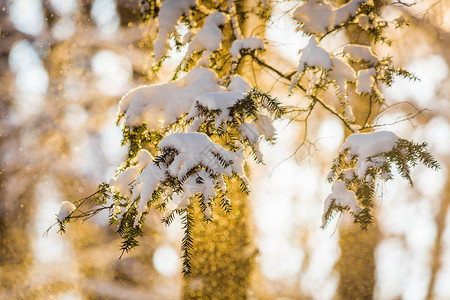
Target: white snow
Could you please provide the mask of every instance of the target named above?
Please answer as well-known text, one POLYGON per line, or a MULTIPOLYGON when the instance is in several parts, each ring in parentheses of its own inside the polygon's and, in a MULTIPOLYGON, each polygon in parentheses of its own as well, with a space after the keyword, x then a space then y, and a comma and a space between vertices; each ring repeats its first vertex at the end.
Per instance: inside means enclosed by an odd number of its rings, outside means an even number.
POLYGON ((243 160, 243 154, 241 151, 233 152, 227 150, 212 141, 209 137, 202 133, 174 133, 164 138, 159 144, 159 148, 163 150, 166 148, 174 148, 179 152, 168 167, 170 175, 182 180, 188 171, 197 165, 201 165, 207 168, 216 174, 224 174, 231 176, 233 171, 241 176, 245 176, 242 166, 243 160), (225 167, 221 165, 219 161, 214 154, 219 155, 228 161, 233 163, 229 166, 225 167))
POLYGON ((245 81, 245 79, 238 75, 233 75, 232 74, 230 83, 228 87, 229 90, 232 91, 244 93, 248 92, 251 88, 249 84, 245 81))
POLYGON ((375 68, 369 68, 371 69, 366 69, 358 71, 357 86, 357 92, 360 93, 366 93, 371 94, 373 85, 375 80, 376 71, 375 68))
POLYGON ((378 64, 379 60, 378 59, 373 53, 370 47, 369 46, 350 44, 351 45, 346 45, 343 49, 343 53, 348 55, 352 60, 357 61, 364 61, 369 63, 374 66, 378 64))
POLYGON ((325 34, 329 31, 333 30, 336 26, 340 26, 352 17, 355 17, 361 4, 369 1, 367 0, 352 0, 341 7, 336 8, 331 5, 325 0, 308 0, 294 11, 293 18, 303 24, 302 30, 307 33, 319 35, 325 34))
POLYGON ((208 16, 205 21, 205 25, 208 24, 212 24, 216 26, 222 26, 226 24, 227 18, 223 13, 219 12, 215 12, 208 16))
POLYGON ((315 67, 322 68, 327 70, 331 69, 332 64, 330 56, 328 52, 318 45, 318 41, 315 37, 311 37, 308 46, 302 50, 301 55, 299 66, 297 72, 299 73, 303 72, 306 67, 315 67))
POLYGON ((328 3, 321 0, 310 0, 307 1, 296 9, 293 14, 293 18, 298 21, 304 24, 302 30, 307 33, 320 34, 325 34, 328 30, 332 29, 333 25, 334 14, 333 7, 328 3))
POLYGON ((340 59, 336 58, 331 58, 332 69, 327 75, 328 79, 336 82, 338 88, 338 92, 339 96, 345 99, 347 98, 347 82, 351 82, 356 80, 356 76, 355 72, 351 66, 345 62, 340 59))
POLYGON ((259 132, 255 125, 247 123, 241 123, 238 128, 241 134, 241 135, 244 139, 248 139, 249 143, 252 145, 257 144, 258 142, 259 136, 259 132))
POLYGON ((230 114, 230 108, 239 100, 244 98, 246 93, 250 90, 250 87, 246 81, 241 77, 237 75, 231 77, 231 82, 228 87, 229 91, 225 91, 204 93, 198 96, 197 101, 193 104, 187 117, 188 120, 194 119, 193 123, 189 129, 190 132, 196 131, 198 127, 206 120, 200 116, 200 112, 196 106, 198 104, 210 110, 220 110, 220 114, 216 116, 214 124, 217 129, 223 122, 231 120, 230 114))
POLYGON ((333 57, 332 59, 331 57, 332 67, 331 71, 327 73, 327 78, 335 82, 337 87, 337 94, 339 99, 345 108, 345 114, 347 118, 350 122, 354 122, 355 120, 352 109, 350 105, 348 105, 348 89, 347 82, 353 82, 356 80, 356 76, 355 72, 351 66, 347 63, 340 59, 333 57))
POLYGON ((178 19, 184 14, 188 15, 190 8, 197 6, 196 0, 166 0, 162 2, 158 15, 158 25, 159 31, 157 35, 156 39, 154 43, 154 50, 155 60, 158 61, 165 56, 169 47, 168 39, 171 33, 174 33, 178 19))
POLYGON ((63 201, 57 214, 57 219, 58 221, 62 222, 77 208, 72 203, 67 201, 63 201))
POLYGON ((349 207, 355 214, 359 214, 362 210, 362 209, 357 202, 355 192, 347 190, 346 186, 346 182, 338 180, 333 183, 332 187, 332 191, 325 200, 323 213, 322 220, 322 227, 325 227, 327 220, 325 216, 333 202, 337 206, 345 208, 345 207, 349 207))
POLYGON ((166 175, 163 169, 160 168, 153 163, 151 163, 145 167, 141 173, 136 179, 133 185, 131 198, 135 201, 139 199, 138 208, 137 207, 138 214, 135 219, 134 227, 136 226, 141 217, 142 213, 148 209, 147 204, 152 198, 153 192, 157 189, 161 182, 166 179, 166 175))
MULTIPOLYGON (((220 124, 231 119, 229 115, 230 110, 228 109, 231 107, 240 99, 244 98, 244 94, 240 92, 226 91, 222 92, 217 92, 205 93, 199 96, 196 102, 202 106, 210 110, 221 110, 220 114, 216 116, 214 125, 215 124, 216 128, 220 126, 220 124)), ((191 119, 200 115, 200 113, 194 104, 191 108, 191 110, 188 115, 187 120, 191 119)))
POLYGON ((263 50, 265 49, 264 44, 262 39, 254 37, 250 37, 242 40, 235 40, 232 44, 230 51, 232 55, 232 60, 236 62, 240 55, 240 51, 243 49, 258 50, 263 50))
POLYGON ((266 140, 273 138, 275 134, 275 129, 273 125, 271 120, 267 116, 263 115, 259 115, 257 120, 255 121, 255 125, 258 131, 259 132, 263 135, 266 140))
POLYGON ((123 196, 128 196, 130 191, 131 186, 130 184, 138 177, 141 172, 143 168, 147 167, 148 164, 153 161, 153 157, 146 149, 141 149, 133 160, 133 162, 136 162, 137 164, 126 169, 118 175, 111 178, 109 184, 112 187, 123 196))
POLYGON ((330 70, 332 66, 332 63, 330 55, 328 52, 318 45, 317 39, 313 36, 310 40, 307 46, 301 51, 301 55, 299 64, 298 69, 296 74, 292 80, 290 88, 292 90, 294 86, 297 82, 300 75, 307 67, 312 67, 321 68, 326 70, 330 70))
POLYGON ((196 194, 201 193, 204 197, 206 206, 209 203, 210 199, 215 197, 216 193, 214 188, 217 182, 222 190, 226 188, 222 175, 232 176, 234 172, 248 185, 248 180, 245 175, 243 168, 244 158, 243 151, 232 152, 215 143, 207 136, 201 133, 173 133, 162 139, 159 145, 159 149, 163 152, 169 148, 176 149, 177 153, 169 164, 160 163, 158 167, 155 163, 150 163, 136 176, 139 164, 127 169, 117 177, 113 183, 118 190, 127 188, 131 185, 131 199, 138 204, 137 208, 138 212, 134 225, 137 225, 143 213, 148 210, 148 203, 152 198, 152 194, 169 175, 175 177, 183 183, 183 192, 181 195, 181 200, 177 205, 178 208, 183 208, 188 205, 191 197, 196 194), (202 168, 192 175, 186 176, 189 171, 198 167, 202 168), (218 156, 222 157, 230 165, 224 166, 218 158, 218 156))
POLYGON ((184 114, 188 113, 193 103, 200 94, 207 92, 221 91, 222 90, 218 83, 217 75, 211 70, 204 68, 194 68, 185 76, 175 81, 164 84, 141 86, 131 90, 120 100, 119 107, 119 115, 125 114, 125 126, 137 126, 146 122, 149 130, 155 130, 162 129, 169 124, 174 122, 184 114))
POLYGON ((140 170, 137 166, 133 166, 128 168, 121 173, 117 176, 110 179, 109 185, 112 187, 123 196, 127 196, 131 187, 130 188, 130 183, 135 180, 138 176, 140 172, 140 170))
POLYGON ((151 162, 155 159, 154 158, 149 151, 145 150, 146 149, 141 149, 137 154, 134 160, 137 162, 137 166, 139 169, 143 169, 145 167, 151 162))
POLYGON ((245 140, 246 139, 247 139, 249 143, 253 148, 255 154, 258 161, 263 161, 263 156, 259 149, 259 136, 260 134, 257 128, 254 124, 245 123, 241 123, 238 128, 241 134, 241 138, 245 140))
POLYGON ((224 92, 218 92, 206 93, 202 94, 197 98, 197 102, 201 105, 211 110, 215 110, 219 109, 223 110, 228 108, 234 105, 238 99, 242 99, 244 94, 240 92, 228 91, 224 92))
POLYGON ((370 157, 391 151, 396 145, 398 141, 398 137, 393 132, 387 131, 378 131, 380 132, 368 133, 352 134, 347 138, 340 151, 341 154, 348 149, 348 158, 354 156, 358 156, 358 160, 355 169, 356 173, 359 178, 365 178, 368 167, 377 162, 367 161, 370 157))
POLYGON ((348 103, 345 103, 345 115, 350 122, 354 122, 355 120, 355 119, 352 108, 348 103))
MULTIPOLYGON (((211 178, 207 172, 203 170, 201 170, 193 175, 189 176, 183 184, 183 193, 181 197, 181 201, 178 203, 177 208, 186 208, 189 203, 189 200, 195 195, 201 193, 204 198, 204 204, 207 206, 211 199, 217 196, 215 189, 214 190, 215 180, 211 178), (197 181, 200 177, 203 182, 199 183, 197 181)), ((211 216, 209 214, 209 219, 211 216)))
POLYGON ((211 53, 216 50, 220 49, 223 37, 221 29, 218 27, 225 24, 226 18, 224 14, 220 12, 215 12, 207 17, 204 25, 192 39, 190 43, 187 51, 186 58, 188 58, 196 51, 202 51, 206 50, 203 54, 199 62, 199 65, 208 65, 208 60, 211 53))
POLYGON ((346 22, 349 18, 354 17, 355 17, 358 10, 361 4, 364 3, 368 2, 368 0, 352 0, 335 11, 335 15, 334 26, 338 26, 341 25, 346 22))

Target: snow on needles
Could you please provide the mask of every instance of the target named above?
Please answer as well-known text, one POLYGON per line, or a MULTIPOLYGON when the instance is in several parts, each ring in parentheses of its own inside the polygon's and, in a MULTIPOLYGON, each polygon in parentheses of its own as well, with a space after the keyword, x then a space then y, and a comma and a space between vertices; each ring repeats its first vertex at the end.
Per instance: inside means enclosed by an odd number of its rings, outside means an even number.
POLYGON ((332 187, 332 191, 325 200, 324 207, 324 213, 322 217, 322 227, 325 227, 327 223, 327 219, 326 217, 327 213, 333 204, 339 207, 349 207, 355 214, 359 214, 363 209, 358 205, 356 198, 356 194, 352 191, 347 190, 346 186, 346 182, 338 180, 333 183, 332 187))
POLYGON ((375 68, 369 68, 371 69, 366 69, 358 71, 357 86, 357 90, 355 90, 359 93, 366 93, 370 94, 372 90, 372 87, 375 81, 376 72, 375 68))
POLYGON ((59 210, 57 214, 57 219, 59 222, 63 222, 76 208, 71 202, 65 201, 61 203, 61 205, 59 210))
POLYGON ((301 51, 301 55, 299 64, 298 69, 296 74, 292 80, 290 87, 291 92, 298 80, 301 73, 308 67, 314 67, 321 68, 326 70, 330 70, 332 66, 331 58, 329 53, 321 47, 318 44, 316 37, 312 36, 307 46, 301 51))
POLYGON ((200 117, 201 113, 196 106, 199 105, 209 110, 215 110, 219 111, 218 115, 215 117, 214 124, 217 129, 224 122, 231 120, 230 109, 237 101, 243 98, 250 89, 250 87, 246 81, 241 77, 237 75, 233 75, 227 91, 223 90, 216 92, 212 92, 204 93, 198 96, 195 103, 191 108, 187 118, 189 120, 194 119, 193 124, 189 127, 189 132, 195 132, 198 128, 205 120, 204 118, 200 117))
POLYGON ((379 60, 378 59, 373 53, 370 47, 368 46, 363 45, 359 45, 349 44, 351 45, 346 45, 343 49, 343 53, 349 56, 351 60, 358 61, 362 61, 367 62, 372 65, 374 66, 378 64, 379 60))
POLYGON ((322 35, 332 30, 337 26, 341 25, 351 18, 356 16, 357 11, 362 3, 367 3, 369 0, 352 0, 343 6, 336 9, 327 2, 323 0, 308 0, 294 11, 293 18, 303 24, 302 30, 307 33, 322 35))
POLYGON ((171 33, 175 32, 175 27, 179 18, 183 15, 189 15, 190 9, 197 6, 196 0, 166 0, 162 2, 158 15, 158 26, 159 30, 156 39, 154 43, 154 50, 155 60, 158 61, 163 58, 166 54, 169 47, 168 39, 171 33))
POLYGON ((144 168, 148 166, 149 163, 153 161, 153 157, 146 149, 141 149, 136 156, 132 162, 137 164, 124 170, 123 172, 116 176, 111 178, 109 184, 111 186, 122 195, 127 195, 130 190, 130 183, 136 180, 136 179, 144 168))
POLYGON ((355 72, 351 66, 345 62, 337 58, 332 58, 331 60, 333 68, 328 74, 327 77, 331 80, 336 82, 338 89, 339 96, 343 98, 347 98, 347 82, 355 81, 356 77, 355 72))
POLYGON ((159 144, 159 148, 162 154, 175 151, 172 158, 169 162, 149 162, 147 155, 138 154, 137 164, 127 169, 110 181, 110 185, 124 197, 130 197, 132 201, 138 205, 137 209, 138 214, 135 220, 136 227, 142 215, 148 208, 147 203, 151 201, 154 191, 165 181, 172 177, 183 183, 182 188, 181 200, 175 208, 185 208, 193 195, 200 193, 207 203, 216 196, 215 187, 217 182, 223 191, 226 186, 223 179, 224 175, 231 177, 234 173, 241 178, 245 184, 249 184, 243 168, 244 158, 243 151, 232 152, 213 142, 209 137, 202 133, 174 133, 163 138, 159 144), (192 169, 197 171, 192 173, 192 169))
MULTIPOLYGON (((243 98, 244 94, 240 92, 228 91, 221 92, 212 92, 203 94, 198 97, 196 103, 209 110, 220 110, 220 113, 216 116, 214 124, 217 129, 223 122, 227 121, 231 118, 229 114, 230 110, 229 110, 236 102, 238 100, 243 98)), ((200 111, 198 110, 196 106, 192 106, 189 114, 187 118, 189 120, 196 117, 200 115, 200 111)), ((196 131, 199 127, 194 125, 188 130, 192 131, 196 131)), ((201 125, 197 123, 197 121, 196 124, 201 125)))
POLYGON ((243 49, 258 50, 264 50, 264 44, 262 39, 254 37, 250 37, 242 40, 235 40, 232 44, 230 51, 231 52, 233 61, 237 61, 240 55, 240 51, 243 49))
POLYGON ((172 148, 177 149, 178 153, 168 167, 168 170, 171 176, 176 177, 181 181, 192 168, 198 165, 205 167, 213 173, 213 175, 224 174, 232 177, 232 172, 245 176, 242 168, 243 156, 242 151, 232 152, 225 149, 221 146, 215 143, 206 135, 202 133, 175 133, 166 137, 160 142, 159 147, 163 151, 167 148, 172 148), (226 161, 231 164, 227 166, 222 165, 214 154, 219 155, 226 161))
POLYGON ((205 51, 202 56, 198 63, 198 66, 204 66, 208 65, 209 55, 214 51, 220 49, 223 37, 221 29, 219 27, 224 25, 226 21, 226 17, 223 13, 219 12, 215 12, 207 17, 204 25, 192 39, 190 43, 187 51, 186 58, 188 58, 196 51, 205 51))
POLYGON ((355 193, 351 190, 347 189, 347 185, 354 179, 370 181, 374 179, 367 174, 369 167, 378 167, 387 161, 383 154, 392 151, 396 146, 399 138, 393 133, 389 131, 379 131, 381 132, 353 134, 347 138, 340 151, 340 155, 344 155, 346 150, 348 152, 345 160, 349 162, 356 159, 356 164, 354 168, 348 168, 341 171, 341 175, 338 176, 332 171, 329 176, 329 180, 336 176, 339 178, 332 184, 332 191, 325 200, 324 209, 324 213, 322 219, 322 227, 325 227, 328 220, 329 213, 334 207, 350 208, 355 215, 359 214, 362 210, 361 206, 358 204, 355 193))
POLYGON ((146 122, 149 130, 155 130, 163 128, 168 124, 171 124, 184 114, 189 112, 192 105, 198 96, 206 92, 221 91, 217 76, 212 70, 196 67, 185 76, 175 81, 164 84, 140 86, 127 93, 121 100, 119 104, 119 116, 124 114, 126 126, 137 126, 146 122))
POLYGON ((366 174, 367 170, 370 165, 369 158, 384 153, 392 151, 398 141, 398 137, 393 132, 387 131, 378 131, 380 132, 368 133, 352 134, 347 138, 340 151, 341 155, 346 150, 348 150, 348 157, 350 158, 354 156, 358 156, 358 161, 355 168, 357 176, 362 179, 366 174))

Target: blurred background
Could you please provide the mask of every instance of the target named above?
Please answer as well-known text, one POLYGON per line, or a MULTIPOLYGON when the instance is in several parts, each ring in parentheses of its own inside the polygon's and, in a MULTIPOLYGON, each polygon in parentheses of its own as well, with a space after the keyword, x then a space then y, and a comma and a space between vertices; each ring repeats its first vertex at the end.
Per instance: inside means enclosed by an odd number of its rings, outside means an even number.
MULTIPOLYGON (((0 299, 143 299, 220 298, 239 299, 242 292, 251 299, 450 299, 450 184, 448 169, 450 162, 450 3, 442 0, 383 2, 382 15, 391 21, 405 15, 409 26, 399 29, 390 28, 387 33, 394 42, 392 47, 377 49, 379 55, 392 56, 395 63, 415 73, 421 80, 416 83, 398 79, 392 87, 382 90, 392 108, 380 116, 379 124, 390 124, 379 129, 391 130, 401 137, 429 144, 430 150, 443 167, 437 173, 418 165, 413 172, 414 188, 397 175, 395 180, 377 185, 376 222, 368 231, 362 232, 344 216, 338 218, 324 230, 320 229, 323 201, 331 189, 325 179, 332 161, 346 135, 342 124, 323 112, 316 112, 307 122, 277 122, 278 138, 276 146, 264 145, 265 165, 248 164, 252 185, 250 198, 245 200, 248 207, 238 220, 246 230, 215 239, 207 237, 197 243, 210 243, 211 247, 201 255, 210 270, 208 280, 196 274, 188 280, 182 278, 180 256, 181 224, 178 219, 169 227, 164 227, 156 213, 147 217, 145 233, 140 246, 120 259, 120 239, 108 223, 107 214, 101 214, 86 222, 69 224, 66 235, 59 235, 55 227, 44 237, 47 228, 53 224, 61 202, 77 200, 93 193, 100 182, 109 180, 126 155, 126 149, 121 147, 121 130, 115 126, 118 101, 122 95, 135 86, 167 80, 183 55, 172 52, 158 76, 152 73, 152 41, 156 31, 154 23, 142 24, 138 1, 124 0, 0 0, 0 250, 0 299), (242 256, 249 264, 233 266, 231 272, 216 261, 228 261, 217 254, 218 242, 228 256, 242 256), (397 122, 416 112, 416 107, 429 109, 413 119, 397 122), (245 247, 236 247, 233 238, 244 241, 245 247), (223 285, 240 287, 229 291, 223 285), (215 288, 208 295, 206 286, 215 288)), ((296 24, 283 12, 297 6, 298 2, 270 1, 272 19, 263 35, 267 46, 266 57, 287 70, 296 68, 299 50, 306 46, 308 38, 295 31, 296 24)), ((270 91, 285 103, 302 103, 301 95, 288 96, 287 87, 270 74, 257 70, 257 76, 252 83, 270 91)), ((337 34, 329 44, 337 49, 350 41, 351 35, 337 34)))

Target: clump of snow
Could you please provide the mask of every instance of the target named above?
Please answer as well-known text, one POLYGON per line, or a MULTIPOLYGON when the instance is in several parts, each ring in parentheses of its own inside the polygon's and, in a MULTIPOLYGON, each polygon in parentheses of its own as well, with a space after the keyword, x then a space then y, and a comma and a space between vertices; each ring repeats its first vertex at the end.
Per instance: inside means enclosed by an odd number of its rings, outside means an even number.
POLYGON ((137 166, 133 166, 128 168, 121 173, 117 176, 116 177, 112 177, 109 182, 109 185, 113 188, 123 196, 127 196, 129 193, 130 188, 129 184, 137 178, 140 172, 139 168, 137 166))
POLYGON ((294 11, 293 18, 298 21, 304 24, 302 30, 307 33, 320 34, 324 34, 333 27, 334 12, 332 6, 326 2, 322 0, 308 0, 310 1, 305 1, 305 3, 301 5, 294 11))
POLYGON ((356 80, 356 76, 355 72, 351 66, 345 62, 340 59, 336 58, 331 58, 332 69, 327 75, 328 79, 336 82, 338 89, 338 93, 343 99, 347 99, 347 82, 352 82, 356 80))
POLYGON ((371 69, 366 69, 358 71, 357 86, 357 92, 360 93, 366 93, 371 94, 373 85, 374 84, 376 72, 375 68, 369 68, 371 69))
POLYGON ((258 143, 259 136, 259 132, 255 125, 247 123, 242 123, 238 127, 242 137, 245 139, 247 139, 251 145, 258 143))
POLYGON ((254 153, 259 161, 263 161, 263 157, 262 154, 259 149, 259 138, 260 134, 257 128, 254 124, 245 123, 241 123, 238 128, 241 134, 242 139, 244 139, 248 140, 249 144, 253 147, 254 153))
POLYGON ((302 50, 301 55, 299 66, 297 72, 300 73, 304 71, 306 67, 315 67, 322 68, 327 70, 331 70, 331 64, 332 64, 330 56, 328 52, 318 45, 318 41, 315 37, 311 37, 309 42, 307 46, 302 50))
POLYGON ((355 192, 347 190, 346 185, 347 184, 343 181, 338 180, 333 183, 332 187, 332 191, 325 200, 324 207, 324 212, 322 218, 322 227, 326 227, 327 220, 326 216, 330 208, 333 204, 337 206, 342 208, 349 207, 355 214, 359 214, 362 210, 362 209, 357 202, 355 192))
POLYGON ((128 183, 132 186, 131 197, 135 202, 139 199, 137 211, 139 212, 135 220, 135 227, 143 212, 147 211, 147 204, 152 198, 153 193, 163 181, 167 178, 164 168, 159 167, 153 163, 151 163, 145 167, 140 174, 135 180, 134 183, 130 182, 128 183))
MULTIPOLYGON (((216 116, 214 124, 217 129, 222 123, 227 121, 231 119, 230 114, 230 109, 238 100, 243 98, 244 94, 240 92, 228 91, 218 92, 205 93, 201 95, 197 98, 196 104, 200 105, 209 110, 218 110, 221 112, 216 116)), ((193 105, 190 112, 187 117, 188 121, 189 120, 200 115, 200 112, 195 105, 193 105)))
POLYGON ((243 93, 232 91, 227 91, 223 92, 214 92, 201 94, 197 99, 197 102, 201 105, 211 110, 216 110, 221 109, 221 110, 229 108, 235 104, 237 100, 243 97, 243 93))
POLYGON ((345 106, 345 115, 350 122, 354 122, 355 120, 355 119, 352 108, 346 101, 345 106))
POLYGON ((136 163, 137 161, 137 166, 139 169, 143 169, 145 167, 151 162, 155 159, 154 158, 149 151, 145 150, 146 149, 141 149, 137 154, 134 160, 136 163))
POLYGON ((169 45, 168 38, 175 30, 177 22, 182 15, 186 15, 189 13, 190 9, 197 6, 196 0, 166 0, 162 2, 158 15, 158 28, 159 30, 156 39, 154 43, 154 50, 155 60, 159 61, 162 58, 166 55, 169 45))
POLYGON ((293 14, 293 18, 303 24, 302 30, 307 33, 322 35, 332 30, 337 26, 341 25, 347 21, 352 17, 355 17, 359 8, 362 3, 367 3, 369 0, 352 0, 341 7, 335 8, 326 1, 324 0, 307 0, 295 10, 293 14))
POLYGON ((310 40, 307 46, 301 51, 301 55, 299 64, 298 69, 296 74, 292 80, 290 88, 292 90, 294 86, 297 82, 300 75, 307 67, 312 67, 321 68, 326 70, 330 70, 332 66, 332 63, 330 55, 328 52, 318 45, 317 39, 313 36, 310 40))
MULTIPOLYGON (((356 160, 355 168, 348 167, 337 174, 335 168, 328 174, 328 180, 332 180, 337 177, 338 179, 332 184, 332 191, 325 201, 324 208, 324 213, 322 217, 322 227, 325 227, 330 210, 333 205, 343 208, 349 207, 355 215, 361 213, 362 209, 356 199, 355 193, 351 190, 347 189, 347 185, 352 185, 354 180, 364 180, 369 183, 373 181, 373 177, 367 172, 369 168, 374 168, 381 169, 388 161, 384 154, 393 150, 396 146, 399 139, 395 134, 389 131, 379 131, 381 132, 353 134, 348 137, 340 150, 340 155, 344 155, 345 151, 348 151, 345 161, 349 162, 356 160)), ((381 174, 381 178, 390 179, 390 173, 386 171, 381 174)))
POLYGON ((228 85, 228 89, 231 91, 239 92, 244 93, 249 92, 251 88, 249 84, 245 81, 245 79, 238 75, 232 75, 231 78, 230 84, 228 85))
POLYGON ((346 150, 348 150, 348 160, 357 155, 358 159, 355 169, 358 178, 364 178, 368 168, 372 165, 372 161, 368 158, 384 153, 392 151, 398 141, 398 137, 393 132, 387 131, 378 131, 380 132, 368 133, 352 134, 347 138, 340 151, 341 155, 346 150))
POLYGON ((197 0, 165 0, 161 5, 158 15, 158 34, 154 43, 154 50, 155 58, 157 61, 163 58, 169 48, 169 36, 175 31, 175 27, 177 23, 179 18, 183 15, 187 15, 190 9, 197 6, 197 0))
POLYGON ((146 149, 141 149, 136 156, 133 161, 137 163, 137 164, 126 169, 118 175, 111 178, 109 182, 109 185, 123 196, 128 196, 131 188, 130 183, 136 180, 143 168, 147 167, 148 164, 153 161, 153 157, 146 149))
POLYGON ((163 128, 168 124, 175 122, 181 116, 189 111, 196 98, 203 93, 208 92, 221 91, 217 76, 213 71, 205 68, 194 68, 185 76, 175 81, 159 85, 151 85, 141 86, 131 90, 120 100, 119 107, 119 115, 125 115, 125 126, 137 126, 145 122, 149 130, 155 130, 163 128))
POLYGON ((232 44, 230 51, 232 55, 232 60, 236 62, 240 55, 240 51, 243 49, 258 50, 263 50, 265 49, 264 44, 262 39, 254 37, 250 37, 242 40, 235 40, 232 44))
POLYGON ((73 203, 67 201, 63 201, 61 205, 59 210, 57 214, 57 220, 61 222, 63 222, 76 208, 73 203))
POLYGON ((272 139, 275 134, 275 129, 271 121, 268 116, 263 115, 259 115, 255 122, 255 125, 257 129, 264 137, 267 140, 272 139))
POLYGON ((186 176, 187 172, 197 165, 201 165, 207 168, 216 175, 221 174, 225 174, 232 177, 232 171, 241 176, 245 176, 242 166, 243 160, 243 155, 241 151, 233 152, 227 150, 215 143, 206 135, 202 133, 175 133, 166 137, 160 142, 159 147, 163 152, 165 148, 174 148, 179 152, 168 167, 169 174, 181 180, 186 176), (217 155, 221 156, 226 161, 231 163, 227 166, 223 166, 218 159, 217 155))
POLYGON ((183 190, 181 196, 181 201, 177 204, 176 208, 185 208, 189 203, 191 197, 196 194, 200 194, 204 197, 206 206, 216 195, 215 189, 216 183, 223 190, 226 186, 222 179, 224 175, 231 177, 234 173, 242 179, 245 184, 248 184, 248 180, 245 175, 243 168, 244 156, 242 151, 232 152, 215 143, 207 136, 201 133, 173 133, 162 139, 158 147, 163 153, 171 149, 175 150, 173 158, 170 162, 166 163, 160 162, 158 166, 153 162, 144 167, 141 173, 136 176, 137 165, 129 168, 119 175, 114 183, 114 187, 121 189, 131 187, 131 198, 138 206, 137 208, 138 214, 135 220, 135 226, 137 225, 143 213, 148 210, 148 202, 152 200, 152 196, 155 190, 166 180, 171 176, 177 178, 182 184, 183 190), (198 169, 193 175, 188 172, 193 169, 198 169), (130 169, 134 171, 129 171, 131 175, 125 173, 130 169))
POLYGON ((361 126, 357 124, 351 124, 350 127, 351 130, 356 133, 357 132, 361 129, 361 126))
POLYGON ((220 49, 223 37, 221 29, 218 27, 225 24, 226 18, 224 14, 220 12, 215 12, 207 17, 204 25, 192 39, 189 45, 186 56, 187 58, 191 56, 195 51, 202 51, 206 50, 203 54, 199 62, 199 65, 207 65, 210 54, 214 51, 220 49))
POLYGON ((348 2, 348 3, 337 9, 336 9, 335 13, 334 26, 338 26, 343 24, 344 23, 352 17, 355 17, 359 8, 362 3, 366 3, 369 1, 367 0, 352 0, 348 2))
POLYGON ((201 124, 205 121, 202 117, 199 117, 201 113, 196 106, 199 105, 209 110, 216 110, 220 112, 215 118, 214 124, 217 129, 224 122, 231 120, 230 112, 230 108, 235 105, 237 101, 244 98, 246 93, 250 90, 250 87, 246 81, 241 77, 235 74, 231 79, 231 81, 228 87, 229 91, 224 91, 205 93, 198 96, 197 101, 193 104, 187 117, 188 120, 194 119, 193 123, 189 129, 190 132, 196 131, 201 124))
POLYGON ((352 60, 357 61, 364 61, 374 66, 378 64, 379 60, 378 59, 373 53, 370 47, 368 46, 350 44, 352 45, 346 45, 343 49, 343 53, 348 55, 352 60))
POLYGON ((223 13, 219 12, 215 12, 208 16, 205 20, 205 25, 207 24, 211 24, 216 26, 218 26, 216 27, 225 25, 227 18, 223 13))
MULTIPOLYGON (((203 202, 207 207, 212 198, 218 196, 214 188, 215 183, 215 179, 211 178, 207 172, 203 170, 201 170, 196 174, 189 176, 183 184, 183 193, 181 197, 181 201, 178 203, 177 208, 185 208, 189 205, 189 201, 195 194, 201 194, 203 198, 203 202)), ((211 216, 209 213, 209 219, 211 216)))

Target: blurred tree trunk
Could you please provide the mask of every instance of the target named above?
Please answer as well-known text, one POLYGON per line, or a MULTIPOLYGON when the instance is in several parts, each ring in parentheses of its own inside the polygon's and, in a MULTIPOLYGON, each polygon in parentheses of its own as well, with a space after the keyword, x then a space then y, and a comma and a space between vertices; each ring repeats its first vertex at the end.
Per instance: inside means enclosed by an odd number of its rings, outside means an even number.
MULTIPOLYGON (((213 222, 206 224, 202 221, 203 215, 195 203, 195 220, 193 234, 195 242, 192 254, 192 274, 184 282, 184 299, 245 299, 250 281, 250 277, 253 267, 256 250, 253 246, 251 236, 247 227, 249 218, 248 198, 235 188, 229 195, 232 202, 232 211, 228 214, 222 211, 219 205, 215 205, 213 212, 215 216, 213 222)), ((239 186, 236 181, 233 186, 239 186)))
POLYGON ((347 223, 349 224, 340 224, 339 237, 339 244, 341 251, 341 255, 337 262, 335 267, 340 275, 337 294, 339 299, 372 299, 375 285, 375 263, 374 252, 379 240, 379 233, 376 225, 370 227, 365 231, 361 230, 358 224, 347 223))
POLYGON ((449 213, 450 205, 450 176, 447 175, 447 179, 444 191, 442 192, 440 206, 437 214, 435 218, 437 232, 434 245, 431 252, 431 259, 430 266, 431 272, 430 277, 431 275, 430 281, 428 286, 427 299, 434 299, 434 290, 439 271, 442 266, 442 262, 444 251, 444 233, 447 225, 446 221, 448 217, 449 213))
MULTIPOLYGON (((192 274, 183 281, 184 299, 246 299, 250 285, 251 275, 254 268, 254 263, 257 252, 249 226, 252 222, 249 207, 249 197, 239 190, 239 183, 234 181, 229 191, 229 197, 231 201, 232 209, 229 214, 225 213, 216 202, 213 212, 213 221, 206 224, 203 220, 203 216, 197 206, 194 210, 194 218, 195 222, 193 232, 194 248, 192 252, 192 274)), ((239 28, 245 35, 247 27, 249 32, 262 22, 258 19, 247 19, 239 18, 241 11, 250 10, 248 6, 256 4, 246 1, 239 1, 236 8, 238 16, 239 28)), ((230 43, 223 48, 229 47, 235 38, 232 28, 224 28, 224 44, 230 43)), ((245 73, 249 70, 249 64, 245 62, 238 68, 238 73, 245 77, 245 73)), ((231 67, 231 61, 227 67, 222 75, 231 67)))
MULTIPOLYGON (((374 215, 373 224, 369 226, 367 230, 361 230, 360 226, 351 222, 348 215, 343 216, 339 229, 339 243, 341 254, 337 262, 335 267, 340 275, 337 293, 339 299, 372 299, 376 280, 375 275, 375 251, 380 238, 379 232, 376 219, 376 208, 372 209, 374 215)), ((362 126, 374 116, 376 109, 375 104, 370 101, 368 95, 362 95, 353 101, 358 101, 358 105, 353 105, 353 113, 357 124, 362 126)), ((366 33, 356 24, 345 31, 346 36, 351 44, 370 45, 370 40, 366 33)), ((380 10, 382 5, 381 1, 375 1, 375 4, 380 10)), ((352 133, 346 128, 345 135, 345 139, 352 133)), ((348 1, 337 0, 337 4, 341 5, 348 1)))

